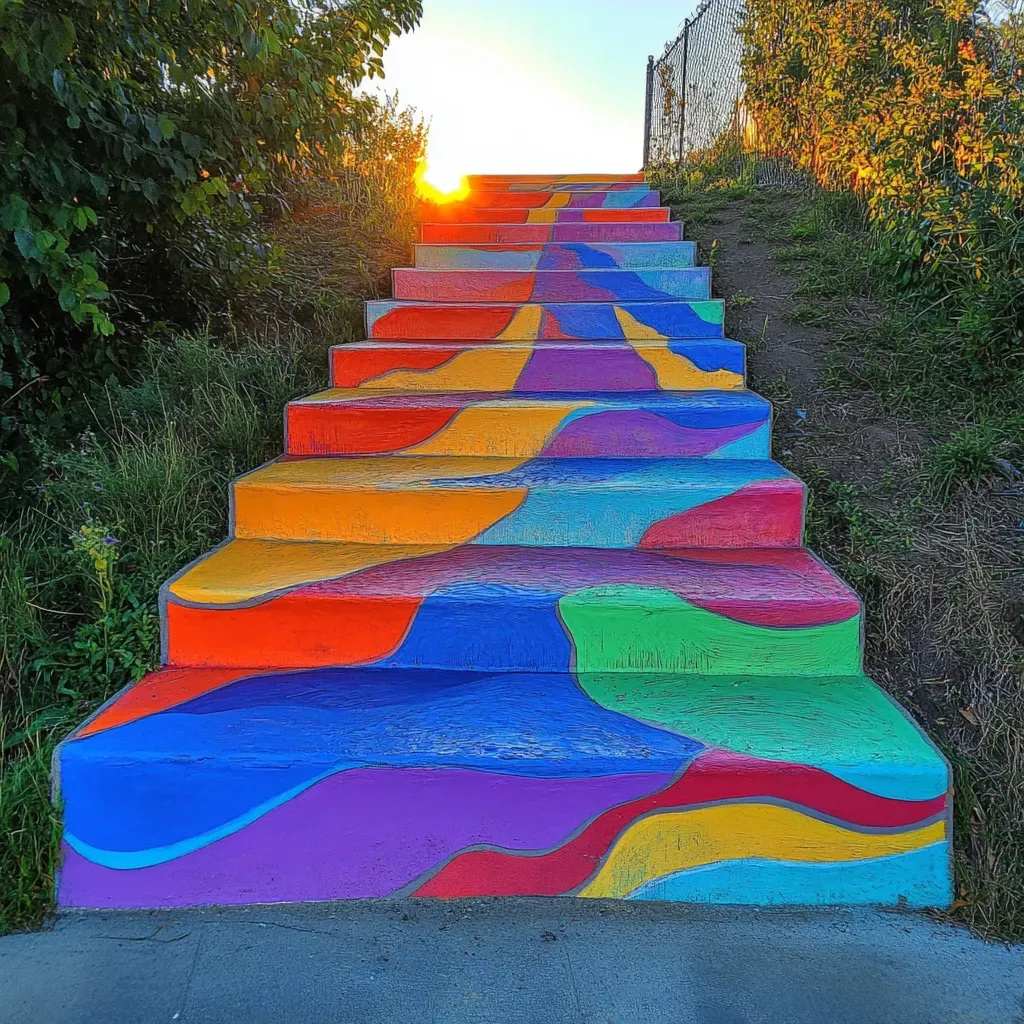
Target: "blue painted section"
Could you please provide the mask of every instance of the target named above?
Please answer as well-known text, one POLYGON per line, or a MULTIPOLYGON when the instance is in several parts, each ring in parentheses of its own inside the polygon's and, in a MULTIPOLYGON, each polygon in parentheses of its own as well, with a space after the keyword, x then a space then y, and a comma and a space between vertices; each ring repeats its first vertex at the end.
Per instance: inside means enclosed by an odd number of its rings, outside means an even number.
POLYGON ((477 583, 459 583, 446 586, 429 595, 420 606, 409 632, 393 655, 375 663, 380 668, 402 667, 437 668, 467 667, 499 670, 512 662, 522 671, 568 671, 572 661, 572 644, 558 617, 557 606, 562 594, 527 587, 477 583))
POLYGON ((718 342, 706 342, 691 340, 672 340, 667 343, 668 350, 687 359, 698 368, 707 372, 712 372, 724 369, 745 376, 745 346, 739 343, 730 341, 718 342))
POLYGON ((863 860, 823 863, 778 861, 759 858, 725 861, 686 870, 649 882, 633 892, 628 898, 638 900, 667 900, 698 903, 765 905, 895 905, 902 900, 910 907, 918 908, 947 905, 952 896, 949 874, 949 843, 939 842, 916 851, 863 860))
POLYGON ((709 458, 723 458, 753 460, 769 458, 771 449, 771 425, 767 423, 756 431, 723 446, 709 456, 709 458))
MULTIPOLYGON (((62 751, 62 784, 67 832, 90 859, 132 866, 180 855, 184 844, 200 844, 262 813, 333 773, 360 766, 459 767, 534 778, 565 778, 681 770, 703 747, 698 742, 605 709, 586 697, 568 673, 425 672, 406 669, 322 669, 254 676, 226 685, 171 709, 66 744, 62 751)), ((505 633, 519 644, 531 642, 518 621, 505 633)))

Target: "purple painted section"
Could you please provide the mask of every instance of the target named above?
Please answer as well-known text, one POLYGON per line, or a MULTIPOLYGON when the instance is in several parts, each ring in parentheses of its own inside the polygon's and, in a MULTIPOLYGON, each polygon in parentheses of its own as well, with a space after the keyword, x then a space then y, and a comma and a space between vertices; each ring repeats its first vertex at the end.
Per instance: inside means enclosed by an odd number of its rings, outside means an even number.
POLYGON ((617 346, 590 352, 583 359, 577 352, 538 346, 517 381, 515 391, 618 391, 656 391, 660 388, 654 370, 630 348, 617 346))
POLYGON ((580 417, 565 425, 543 449, 542 456, 602 456, 613 450, 618 457, 678 457, 705 456, 763 426, 760 422, 718 428, 696 429, 676 424, 666 418, 644 410, 632 410, 628 413, 613 411, 596 413, 580 417))
POLYGON ((577 779, 527 778, 456 769, 404 769, 376 768, 350 770, 326 779, 232 835, 199 850, 155 867, 123 871, 97 866, 68 848, 60 878, 59 903, 64 906, 116 908, 283 902, 382 897, 398 890, 464 848, 482 843, 517 851, 555 848, 604 810, 664 788, 672 779, 666 772, 577 779))

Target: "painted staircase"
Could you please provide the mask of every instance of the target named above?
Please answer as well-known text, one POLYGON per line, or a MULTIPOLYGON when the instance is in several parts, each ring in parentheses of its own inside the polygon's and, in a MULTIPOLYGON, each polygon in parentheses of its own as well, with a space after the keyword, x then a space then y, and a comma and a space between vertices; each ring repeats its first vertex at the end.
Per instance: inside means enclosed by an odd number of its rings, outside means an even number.
POLYGON ((64 741, 55 758, 66 829, 58 898, 63 907, 145 907, 416 896, 573 895, 758 904, 946 904, 950 898, 950 782, 946 762, 907 715, 862 673, 862 610, 857 596, 803 546, 804 486, 770 458, 771 407, 745 387, 744 347, 723 335, 723 304, 711 298, 709 274, 642 176, 478 177, 466 202, 427 209, 413 268, 395 271, 393 300, 367 303, 367 341, 331 350, 331 389, 287 406, 285 455, 232 485, 229 540, 170 580, 162 592, 165 667, 119 695, 64 741))

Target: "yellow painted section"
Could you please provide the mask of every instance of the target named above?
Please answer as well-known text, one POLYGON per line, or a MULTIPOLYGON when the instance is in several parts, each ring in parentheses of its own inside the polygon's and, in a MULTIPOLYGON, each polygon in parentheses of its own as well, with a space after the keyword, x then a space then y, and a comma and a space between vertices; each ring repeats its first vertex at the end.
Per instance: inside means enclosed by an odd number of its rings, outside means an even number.
POLYGON ((496 406, 485 403, 468 408, 456 415, 450 425, 425 442, 407 450, 409 454, 440 454, 454 451, 473 456, 517 456, 532 457, 538 455, 564 418, 575 410, 593 404, 585 401, 543 404, 537 403, 521 406, 496 406))
POLYGON ((634 344, 633 348, 654 370, 661 388, 667 390, 715 389, 730 390, 743 388, 744 382, 742 375, 727 370, 705 371, 695 365, 684 356, 671 352, 666 346, 642 345, 634 344))
POLYGON ((805 815, 794 809, 764 804, 729 804, 688 811, 653 815, 637 822, 620 837, 595 878, 580 893, 589 897, 624 897, 647 882, 682 870, 728 860, 756 857, 790 861, 825 862, 862 860, 914 850, 947 838, 943 820, 913 831, 890 834, 860 833, 805 815))
POLYGON ((567 191, 552 193, 551 197, 545 202, 544 207, 550 209, 564 208, 568 207, 572 197, 571 193, 567 191))
POLYGON ((499 349, 492 347, 470 350, 459 354, 440 367, 425 371, 394 370, 361 385, 409 390, 454 391, 511 391, 533 353, 531 348, 499 349))
POLYGON ((294 588, 303 584, 342 577, 372 566, 447 550, 454 546, 449 544, 422 546, 369 546, 257 540, 234 540, 212 553, 171 585, 170 592, 175 598, 201 605, 222 605, 252 601, 269 594, 294 588))
POLYGON ((535 341, 539 336, 544 309, 539 304, 529 304, 523 306, 517 311, 508 327, 498 336, 498 340, 515 341, 535 341))
POLYGON ((653 328, 638 321, 627 311, 619 306, 613 306, 614 311, 625 338, 632 341, 667 341, 667 337, 662 335, 653 328))
POLYGON ((419 459, 402 456, 383 456, 367 457, 315 458, 274 462, 239 479, 235 484, 236 492, 249 487, 266 487, 323 488, 340 487, 375 491, 410 487, 419 484, 428 486, 436 479, 467 479, 477 476, 511 472, 529 460, 522 458, 466 458, 459 456, 437 456, 419 459))
POLYGON ((549 224, 557 222, 557 210, 549 208, 537 208, 528 211, 527 219, 527 223, 545 223, 549 224))
POLYGON ((356 544, 404 544, 447 545, 467 543, 514 510, 525 500, 529 489, 424 488, 412 490, 346 490, 339 486, 323 485, 312 487, 269 487, 244 489, 236 494, 235 535, 241 538, 273 537, 307 541, 340 541, 356 544))

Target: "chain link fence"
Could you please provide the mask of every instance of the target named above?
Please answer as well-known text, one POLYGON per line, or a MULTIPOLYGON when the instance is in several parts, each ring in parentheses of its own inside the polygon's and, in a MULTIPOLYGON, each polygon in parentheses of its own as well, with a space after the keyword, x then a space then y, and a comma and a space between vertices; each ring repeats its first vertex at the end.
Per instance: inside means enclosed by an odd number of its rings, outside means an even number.
POLYGON ((730 175, 750 177, 759 186, 803 187, 808 181, 782 156, 761 151, 752 124, 745 115, 742 70, 743 39, 739 31, 745 17, 744 0, 703 0, 692 18, 686 21, 678 37, 667 44, 661 59, 648 58, 644 153, 644 169, 684 163, 697 166, 714 164, 730 175))

